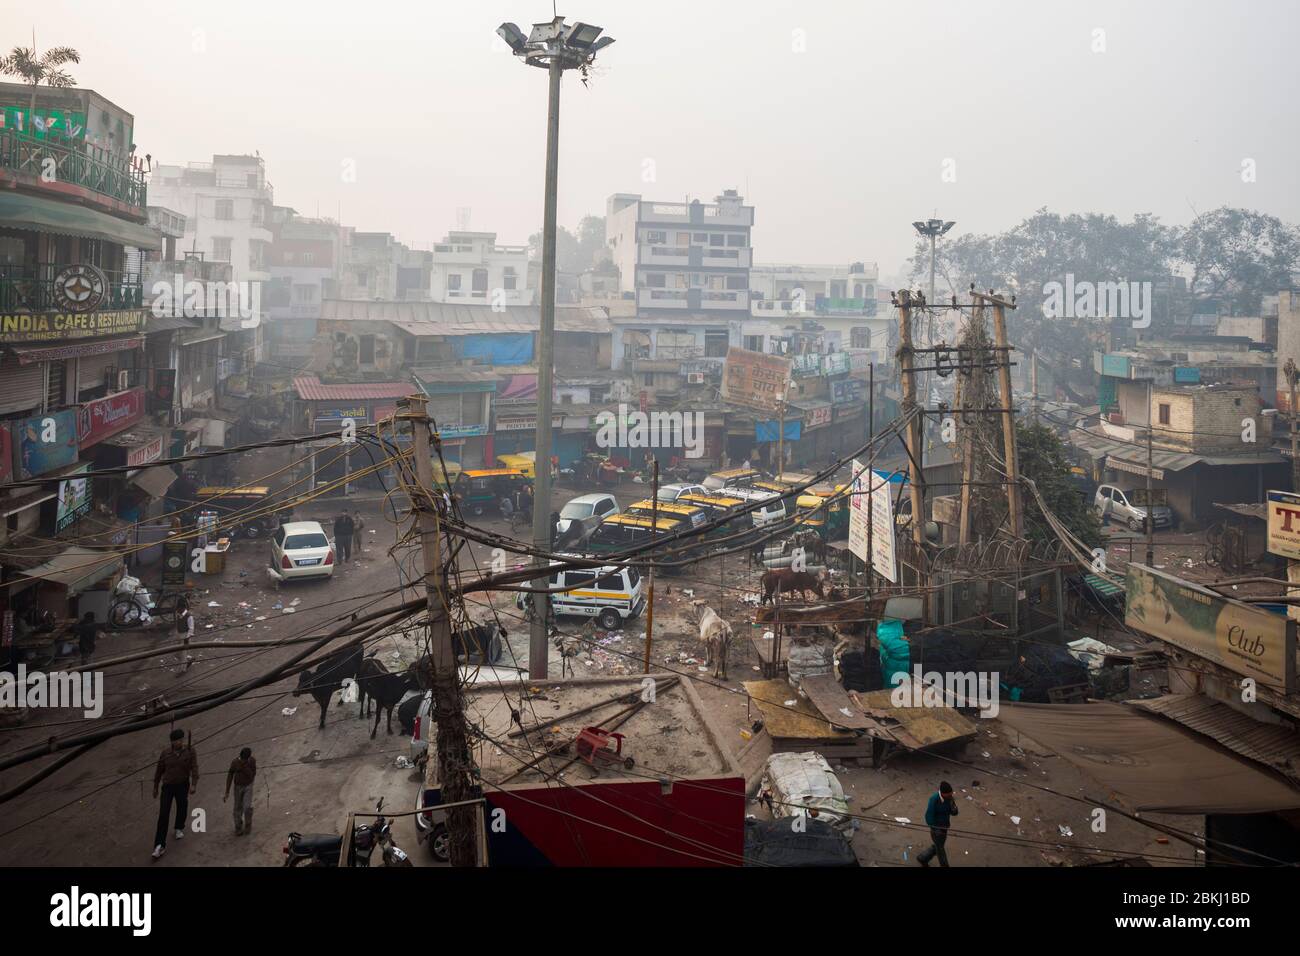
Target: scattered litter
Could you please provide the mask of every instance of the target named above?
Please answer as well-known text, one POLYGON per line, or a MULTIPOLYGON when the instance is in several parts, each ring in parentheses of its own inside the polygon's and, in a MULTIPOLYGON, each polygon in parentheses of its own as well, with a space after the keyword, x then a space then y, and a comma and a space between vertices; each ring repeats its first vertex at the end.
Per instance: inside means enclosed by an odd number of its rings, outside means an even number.
POLYGON ((1068 826, 1064 825, 1058 825, 1058 829, 1061 836, 1068 837, 1072 837, 1073 835, 1072 829, 1068 826))
POLYGON ((797 705, 797 700, 795 699, 785 700, 784 705, 788 707, 797 705))
POLYGON ((267 619, 266 615, 256 616, 255 621, 260 622, 267 620, 267 619))
POLYGON ((291 716, 296 713, 297 707, 293 707, 291 708, 287 707, 282 709, 282 715, 287 716, 291 716))
POLYGON ((846 707, 841 707, 838 711, 847 717, 852 717, 853 715, 852 711, 846 707))
POLYGON ((293 607, 287 607, 282 610, 282 614, 289 614, 296 613, 296 609, 293 607))
POLYGON ((983 751, 981 755, 985 758, 990 758, 991 754, 987 751, 983 751))
POLYGON ((996 816, 995 812, 991 810, 990 810, 985 811, 991 816, 996 816))
POLYGON ((204 629, 211 629, 215 626, 212 624, 206 624, 204 629))
POLYGON ((708 672, 708 665, 699 665, 697 668, 698 671, 703 672, 708 672))
POLYGON ((279 602, 273 604, 271 610, 278 610, 282 609, 284 605, 279 602))
POLYGON ((1018 816, 1011 816, 1010 819, 1013 824, 1018 826, 1022 819, 1018 816))
POLYGON ((752 665, 752 670, 756 671, 760 671, 761 667, 758 665, 752 665))
POLYGON ((208 601, 207 607, 213 608, 214 607, 219 607, 221 606, 218 602, 214 601, 208 601))
POLYGON ((290 607, 295 607, 299 606, 301 602, 301 598, 294 598, 290 603, 290 607))
POLYGON ((395 763, 396 768, 401 769, 406 769, 411 767, 412 765, 406 756, 397 756, 395 763))
POLYGON ((895 816, 895 821, 901 824, 910 824, 911 820, 907 817, 895 816))

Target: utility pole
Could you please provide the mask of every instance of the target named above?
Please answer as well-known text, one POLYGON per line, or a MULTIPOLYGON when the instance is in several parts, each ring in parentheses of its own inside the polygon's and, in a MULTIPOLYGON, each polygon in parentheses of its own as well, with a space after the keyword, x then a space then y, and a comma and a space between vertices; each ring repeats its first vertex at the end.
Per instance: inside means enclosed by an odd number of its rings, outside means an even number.
POLYGON ((870 362, 869 367, 868 434, 868 450, 867 455, 868 469, 867 474, 868 480, 867 487, 868 491, 867 514, 868 519, 867 536, 867 582, 869 592, 874 592, 874 495, 876 476, 874 467, 871 463, 874 447, 874 362, 870 362))
MULTIPOLYGON (((654 587, 655 577, 654 564, 651 562, 648 573, 648 598, 646 624, 646 639, 644 661, 644 673, 650 673, 650 663, 653 632, 654 602, 654 587)), ((652 497, 650 539, 653 540, 657 530, 659 478, 659 465, 657 455, 652 462, 652 497)))
POLYGON ((1297 453, 1297 410, 1296 401, 1297 381, 1300 376, 1300 371, 1293 358, 1288 358, 1283 370, 1289 386, 1289 419, 1290 423, 1292 488, 1292 492, 1300 492, 1300 457, 1297 453))
POLYGON ((1154 566, 1154 507, 1153 484, 1153 443, 1152 439, 1155 422, 1153 414, 1153 381, 1148 378, 1147 385, 1148 423, 1147 432, 1146 493, 1147 498, 1145 520, 1146 542, 1146 563, 1148 567, 1154 566))
POLYGON ((778 413, 779 417, 778 428, 778 451, 776 473, 777 480, 781 478, 783 472, 784 460, 784 436, 785 414, 786 405, 784 395, 778 399, 778 413))
MULTIPOLYGON (((447 603, 447 574, 442 562, 441 537, 432 470, 431 426, 425 396, 413 396, 404 400, 412 427, 416 474, 420 493, 411 503, 420 532, 429 622, 429 655, 431 666, 432 713, 437 729, 436 762, 443 803, 453 804, 473 799, 469 775, 471 759, 447 603)), ((475 807, 466 804, 447 810, 450 862, 455 866, 475 866, 475 807)))
POLYGON ((1005 307, 1014 305, 994 296, 991 290, 987 295, 973 294, 976 299, 990 302, 993 311, 995 343, 999 357, 998 366, 1003 412, 1004 450, 1007 468, 1008 517, 1012 536, 1017 539, 1023 538, 1024 533, 1014 415, 1014 399, 1012 390, 1010 368, 1010 356, 1005 317, 1005 307))
MULTIPOLYGON (((552 420, 554 361, 555 289, 560 88, 564 69, 588 69, 597 52, 615 41, 601 36, 602 28, 586 23, 565 24, 564 18, 556 15, 552 21, 535 24, 527 37, 515 23, 503 23, 496 31, 516 56, 530 66, 547 69, 549 81, 542 264, 541 315, 538 339, 538 405, 533 543, 536 552, 549 552, 551 546, 552 420)), ((538 555, 534 559, 540 575, 535 581, 534 614, 530 627, 529 674, 534 680, 547 677, 549 596, 539 590, 545 587, 547 561, 538 555)))
MULTIPOLYGON (((913 376, 913 346, 911 326, 912 293, 908 290, 901 290, 897 293, 900 327, 900 346, 898 354, 902 388, 902 409, 904 415, 912 414, 906 433, 912 509, 912 535, 919 562, 924 562, 924 476, 919 465, 923 444, 923 416, 917 414, 916 387, 913 376)), ((918 568, 919 585, 923 592, 923 623, 928 626, 931 622, 928 574, 918 568)))
MULTIPOLYGON (((962 435, 962 482, 960 494, 959 527, 959 544, 968 544, 973 520, 973 507, 972 492, 976 474, 976 466, 974 452, 974 433, 965 404, 973 393, 978 398, 982 392, 981 388, 973 387, 975 382, 983 383, 983 369, 977 367, 985 361, 985 356, 980 352, 973 352, 973 366, 970 372, 971 384, 965 384, 962 375, 957 378, 957 405, 962 435)), ((983 303, 977 301, 974 306, 971 324, 972 329, 983 327, 983 303)))

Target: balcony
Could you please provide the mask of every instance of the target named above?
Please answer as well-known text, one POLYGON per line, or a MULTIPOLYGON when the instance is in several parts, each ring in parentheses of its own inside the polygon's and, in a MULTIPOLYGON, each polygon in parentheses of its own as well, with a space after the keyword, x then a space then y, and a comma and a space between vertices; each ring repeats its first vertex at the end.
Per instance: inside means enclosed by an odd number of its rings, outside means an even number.
MULTIPOLYGON (((0 266, 0 313, 36 313, 65 311, 66 307, 56 296, 56 277, 67 265, 45 265, 34 268, 0 266)), ((143 306, 143 283, 140 273, 113 272, 101 270, 106 278, 102 303, 97 307, 98 311, 137 309, 143 306)))
POLYGON ((33 139, 13 129, 0 130, 0 171, 19 177, 32 186, 66 194, 60 187, 78 187, 106 201, 105 205, 114 206, 120 204, 143 216, 145 212, 147 188, 143 171, 132 167, 125 158, 96 147, 72 143, 67 144, 33 139), (53 161, 53 180, 47 171, 49 160, 53 161))

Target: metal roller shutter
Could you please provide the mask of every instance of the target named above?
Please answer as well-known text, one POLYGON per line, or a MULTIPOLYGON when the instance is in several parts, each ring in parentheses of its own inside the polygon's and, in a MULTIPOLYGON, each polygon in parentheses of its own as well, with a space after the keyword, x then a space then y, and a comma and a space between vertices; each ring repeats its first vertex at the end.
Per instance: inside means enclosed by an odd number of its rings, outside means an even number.
POLYGON ((0 416, 31 410, 39 410, 43 405, 44 376, 42 363, 22 365, 11 358, 7 357, 0 359, 0 416))
POLYGON ((108 368, 117 366, 120 357, 119 353, 109 353, 101 355, 83 356, 77 359, 78 368, 77 373, 77 388, 79 392, 101 386, 105 383, 105 373, 108 368))
POLYGON ((461 417, 461 396, 458 392, 451 394, 436 394, 429 397, 428 406, 428 411, 437 424, 457 425, 462 424, 461 417))

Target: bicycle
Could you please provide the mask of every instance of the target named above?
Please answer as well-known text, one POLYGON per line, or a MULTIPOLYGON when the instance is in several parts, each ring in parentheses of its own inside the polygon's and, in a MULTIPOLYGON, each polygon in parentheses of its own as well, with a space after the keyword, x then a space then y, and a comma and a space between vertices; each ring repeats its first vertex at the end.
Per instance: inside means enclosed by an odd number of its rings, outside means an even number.
POLYGON ((509 522, 510 530, 512 534, 521 528, 527 529, 531 527, 532 523, 532 516, 530 512, 522 510, 513 510, 509 517, 509 522))
POLYGON ((121 595, 111 607, 108 618, 108 624, 115 629, 128 629, 139 627, 145 616, 166 621, 174 627, 181 598, 189 598, 193 589, 187 588, 179 590, 161 592, 151 607, 145 603, 139 592, 121 595))

